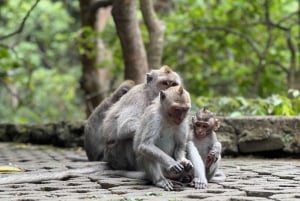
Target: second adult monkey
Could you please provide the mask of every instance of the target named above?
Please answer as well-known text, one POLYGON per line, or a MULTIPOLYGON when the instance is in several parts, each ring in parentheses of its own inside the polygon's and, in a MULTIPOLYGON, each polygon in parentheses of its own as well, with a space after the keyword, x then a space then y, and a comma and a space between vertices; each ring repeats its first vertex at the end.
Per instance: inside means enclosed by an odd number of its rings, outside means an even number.
POLYGON ((192 163, 185 158, 186 144, 188 137, 188 124, 186 116, 191 106, 191 103, 189 93, 180 86, 176 86, 160 92, 159 96, 151 105, 147 107, 144 113, 141 117, 141 124, 134 138, 134 149, 137 155, 137 162, 139 169, 146 171, 147 178, 151 180, 156 186, 164 188, 166 190, 173 190, 173 183, 169 178, 176 180, 176 174, 180 177, 181 173, 183 173, 185 169, 192 169, 192 163))
POLYGON ((190 134, 190 139, 187 145, 187 151, 188 157, 192 162, 194 166, 194 182, 195 188, 206 188, 208 182, 221 182, 225 180, 225 175, 222 171, 218 169, 220 165, 222 148, 221 144, 218 140, 215 132, 219 127, 219 121, 215 118, 214 114, 205 108, 201 108, 192 119, 192 130, 190 134))
POLYGON ((104 147, 102 143, 104 140, 102 133, 102 126, 103 120, 105 116, 106 111, 124 95, 135 85, 134 81, 130 80, 125 80, 112 94, 112 95, 104 99, 95 109, 92 113, 87 120, 84 131, 85 142, 85 149, 87 156, 90 161, 99 161, 103 159, 103 155, 104 147))
POLYGON ((146 75, 146 82, 135 86, 115 104, 109 109, 103 122, 103 134, 105 139, 106 140, 100 143, 105 143, 104 160, 114 169, 136 170, 135 158, 132 146, 133 138, 140 125, 140 119, 145 110, 146 107, 151 104, 152 100, 158 96, 159 92, 173 86, 181 84, 180 76, 169 67, 168 66, 164 66, 157 70, 153 70, 146 75))

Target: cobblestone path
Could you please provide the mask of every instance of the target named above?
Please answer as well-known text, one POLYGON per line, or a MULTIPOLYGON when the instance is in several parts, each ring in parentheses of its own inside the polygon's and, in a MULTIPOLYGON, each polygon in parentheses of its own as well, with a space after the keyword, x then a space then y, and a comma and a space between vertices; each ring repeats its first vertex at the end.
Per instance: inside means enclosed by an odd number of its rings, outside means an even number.
POLYGON ((226 181, 220 184, 215 184, 211 183, 207 189, 200 190, 196 190, 190 187, 186 187, 177 191, 167 192, 159 188, 154 187, 145 181, 113 176, 104 176, 96 172, 83 174, 75 171, 79 169, 81 170, 95 166, 105 166, 105 164, 100 162, 87 162, 80 159, 85 159, 85 153, 81 150, 60 149, 52 147, 42 146, 33 146, 21 144, 14 144, 0 143, 0 166, 7 165, 13 165, 21 168, 26 172, 6 173, 0 173, 0 201, 10 200, 29 201, 41 200, 45 201, 50 200, 110 200, 139 201, 145 200, 170 201, 177 201, 184 200, 194 201, 198 200, 235 201, 256 201, 279 200, 289 201, 300 200, 300 159, 277 159, 239 158, 224 158, 222 164, 222 169, 226 173, 227 177, 226 181), (10 178, 21 179, 29 175, 47 175, 52 179, 46 179, 43 181, 33 181, 29 183, 15 183, 7 184, 5 179, 10 178), (60 174, 60 179, 50 175, 60 174), (73 174, 63 174, 71 171, 73 174))

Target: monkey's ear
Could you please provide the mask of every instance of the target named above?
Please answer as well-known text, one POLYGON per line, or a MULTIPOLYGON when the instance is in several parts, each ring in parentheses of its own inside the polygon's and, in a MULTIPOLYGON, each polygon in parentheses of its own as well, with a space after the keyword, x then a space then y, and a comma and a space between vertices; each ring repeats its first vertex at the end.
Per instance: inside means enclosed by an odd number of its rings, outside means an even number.
POLYGON ((166 95, 164 91, 160 91, 159 95, 160 97, 160 99, 161 101, 165 99, 166 97, 166 95))
POLYGON ((192 125, 196 124, 195 123, 195 118, 197 117, 193 116, 192 117, 192 125))
POLYGON ((220 126, 220 121, 217 119, 215 119, 215 123, 214 130, 215 132, 220 126))
POLYGON ((178 90, 178 94, 181 95, 183 94, 183 87, 181 85, 178 90))
POLYGON ((172 70, 169 66, 165 65, 161 67, 162 72, 166 73, 167 74, 171 73, 172 71, 172 70))
POLYGON ((125 87, 123 88, 122 88, 120 92, 122 96, 123 95, 126 94, 129 90, 129 89, 125 87))
POLYGON ((153 75, 151 73, 147 73, 146 76, 146 81, 148 85, 153 79, 153 75))

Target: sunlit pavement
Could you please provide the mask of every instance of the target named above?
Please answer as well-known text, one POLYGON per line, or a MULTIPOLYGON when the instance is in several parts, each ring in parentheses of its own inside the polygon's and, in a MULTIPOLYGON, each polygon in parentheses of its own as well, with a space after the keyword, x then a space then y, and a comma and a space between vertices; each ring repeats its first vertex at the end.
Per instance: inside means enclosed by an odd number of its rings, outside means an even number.
POLYGON ((149 184, 145 181, 132 179, 116 176, 103 176, 99 172, 84 174, 74 174, 58 179, 20 183, 16 184, 1 184, 5 178, 16 178, 21 178, 28 174, 37 175, 52 175, 74 170, 97 166, 106 166, 100 162, 90 162, 84 161, 85 157, 84 151, 79 149, 63 149, 45 146, 36 146, 32 145, 0 143, 0 166, 8 165, 21 168, 24 172, 12 172, 0 174, 0 200, 20 200, 24 201, 39 200, 125 200, 131 201, 150 200, 166 200, 170 201, 189 200, 227 200, 234 201, 286 200, 290 201, 295 200, 300 200, 300 159, 269 159, 247 158, 225 158, 222 162, 222 169, 226 173, 227 177, 226 181, 220 184, 209 184, 208 189, 197 190, 190 187, 180 188, 176 191, 168 192, 149 184))

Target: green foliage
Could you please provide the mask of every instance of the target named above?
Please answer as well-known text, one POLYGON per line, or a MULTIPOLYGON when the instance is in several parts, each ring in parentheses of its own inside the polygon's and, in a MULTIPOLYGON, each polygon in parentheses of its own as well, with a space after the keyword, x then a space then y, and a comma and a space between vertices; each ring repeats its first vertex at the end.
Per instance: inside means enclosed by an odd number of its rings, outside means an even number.
MULTIPOLYGON (((83 104, 77 91, 79 87, 80 71, 78 56, 74 47, 74 40, 73 33, 78 27, 63 3, 59 1, 44 0, 39 2, 37 6, 32 12, 26 22, 22 32, 4 40, 0 41, 0 86, 0 122, 8 122, 27 123, 57 121, 67 119, 69 120, 84 119, 83 104)), ((35 1, 31 0, 25 1, 17 0, 15 1, 6 1, 6 4, 0 8, 0 37, 13 32, 18 28, 24 17, 35 1)), ((76 7, 78 3, 73 2, 72 6, 76 7)))
MULTIPOLYGON (((209 96, 226 96, 267 97, 274 93, 282 95, 288 90, 287 72, 290 68, 291 51, 287 45, 287 31, 275 26, 271 26, 265 19, 266 12, 265 1, 254 0, 250 1, 220 0, 222 1, 202 1, 182 0, 174 5, 175 9, 168 15, 164 15, 161 17, 166 24, 165 44, 163 62, 173 67, 183 75, 187 87, 194 95, 209 96)), ((291 41, 296 47, 299 27, 299 20, 296 12, 299 7, 296 0, 282 0, 280 1, 270 1, 269 10, 271 20, 278 25, 290 29, 291 41)), ((295 68, 300 71, 299 65, 295 68)), ((300 57, 299 50, 296 54, 300 57)))
POLYGON ((251 98, 247 99, 243 97, 217 97, 213 98, 203 97, 198 97, 196 100, 196 107, 205 107, 211 110, 211 111, 215 111, 218 115, 225 116, 230 116, 234 117, 250 115, 250 116, 257 115, 283 115, 287 116, 294 115, 300 115, 300 101, 299 90, 295 90, 298 92, 292 92, 297 95, 290 99, 286 96, 278 95, 273 95, 264 99, 260 98, 251 98))
MULTIPOLYGON (((289 76, 300 72, 299 65, 300 51, 295 52, 296 66, 292 65, 290 42, 296 46, 299 29, 299 20, 296 12, 299 8, 297 0, 286 0, 270 1, 269 12, 271 20, 278 26, 271 26, 266 19, 265 1, 256 0, 248 1, 222 0, 178 0, 169 13, 164 13, 159 17, 166 24, 166 31, 164 45, 163 64, 169 65, 182 75, 186 87, 191 94, 197 107, 206 106, 220 115, 238 116, 243 115, 299 115, 300 107, 300 95, 299 89, 289 89, 289 76), (290 71, 294 67, 294 71, 290 71)), ((78 93, 81 70, 78 52, 82 54, 95 55, 94 48, 95 42, 99 36, 92 29, 84 28, 79 31, 79 1, 64 1, 44 0, 39 2, 27 20, 21 33, 0 41, 0 122, 5 121, 27 123, 82 119, 84 118, 82 95, 78 93), (86 38, 78 37, 82 32, 86 38)), ((2 2, 0 8, 0 37, 17 30, 27 12, 36 0, 16 0, 2 2)), ((122 51, 112 18, 100 35, 107 47, 112 51, 113 61, 105 61, 98 67, 109 67, 114 75, 119 76, 123 69, 122 51)), ((148 43, 148 35, 144 24, 140 23, 143 40, 148 43)), ((137 18, 142 22, 140 11, 137 18)), ((300 78, 294 80, 299 83, 300 78)))

